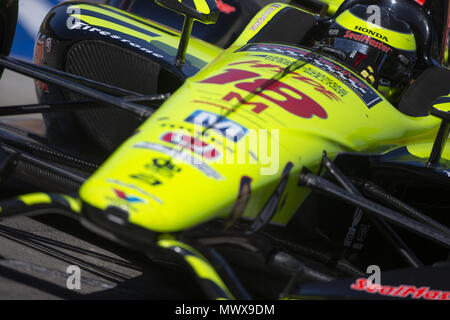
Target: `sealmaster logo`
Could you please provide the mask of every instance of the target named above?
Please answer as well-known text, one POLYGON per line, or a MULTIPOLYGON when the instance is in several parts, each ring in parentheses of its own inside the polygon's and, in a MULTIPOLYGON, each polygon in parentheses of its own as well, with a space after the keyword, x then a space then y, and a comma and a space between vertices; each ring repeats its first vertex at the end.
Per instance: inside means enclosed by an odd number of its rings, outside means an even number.
POLYGON ((206 159, 211 160, 218 159, 221 155, 219 151, 212 146, 201 140, 186 134, 174 132, 169 132, 162 135, 161 140, 181 147, 181 148, 190 150, 206 159))
POLYGON ((355 26, 355 28, 354 29, 360 32, 374 36, 387 42, 389 42, 387 37, 373 30, 359 26, 355 26))
POLYGON ((380 50, 386 53, 390 52, 391 48, 383 43, 383 42, 376 40, 366 35, 362 34, 355 33, 349 30, 348 30, 344 36, 344 38, 355 40, 359 42, 364 43, 380 50))
POLYGON ((144 203, 145 201, 145 200, 139 197, 131 195, 127 195, 126 193, 122 191, 117 189, 113 189, 113 190, 117 197, 131 203, 144 203))
POLYGON ((358 291, 364 291, 370 294, 378 294, 383 296, 399 298, 426 299, 424 300, 450 300, 450 291, 433 290, 428 287, 422 287, 418 288, 414 286, 409 285, 389 286, 373 284, 369 284, 367 279, 363 278, 358 278, 355 283, 351 285, 351 289, 358 291))
POLYGON ((246 134, 248 130, 246 128, 239 124, 222 116, 210 112, 199 110, 197 110, 188 117, 184 121, 200 125, 205 128, 210 128, 218 132, 229 139, 235 142, 239 141, 246 134))

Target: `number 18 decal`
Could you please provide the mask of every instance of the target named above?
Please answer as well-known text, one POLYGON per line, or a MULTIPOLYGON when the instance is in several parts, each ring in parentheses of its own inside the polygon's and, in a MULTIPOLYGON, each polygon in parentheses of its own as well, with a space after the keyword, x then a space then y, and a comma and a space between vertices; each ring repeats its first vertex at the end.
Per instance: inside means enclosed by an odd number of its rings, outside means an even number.
MULTIPOLYGON (((304 93, 293 87, 283 82, 277 80, 261 79, 259 73, 231 68, 220 74, 201 81, 201 83, 218 84, 222 84, 235 83, 235 87, 250 93, 254 92, 268 81, 272 82, 264 89, 254 94, 277 105, 287 111, 297 116, 304 118, 311 118, 315 116, 323 119, 327 119, 327 113, 324 108, 304 93)), ((231 101, 234 99, 247 105, 254 105, 252 111, 258 114, 267 109, 268 105, 260 102, 243 102, 243 98, 241 94, 233 91, 221 98, 225 101, 231 101)), ((292 78, 312 85, 318 91, 330 99, 335 100, 340 100, 335 94, 327 90, 319 83, 311 79, 302 76, 298 75, 292 78)), ((280 69, 280 66, 266 64, 253 64, 252 67, 280 69)), ((250 61, 247 63, 254 63, 258 61, 250 61)))

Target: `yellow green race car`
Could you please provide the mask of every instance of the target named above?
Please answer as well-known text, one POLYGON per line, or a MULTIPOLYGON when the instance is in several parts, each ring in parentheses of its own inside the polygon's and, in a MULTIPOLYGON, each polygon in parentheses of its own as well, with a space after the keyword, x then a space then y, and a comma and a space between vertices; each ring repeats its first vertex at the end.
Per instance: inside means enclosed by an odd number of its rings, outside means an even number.
POLYGON ((311 1, 253 2, 260 9, 248 19, 244 17, 244 6, 235 1, 195 0, 156 0, 168 18, 154 11, 112 2, 68 1, 57 6, 44 18, 36 44, 33 64, 7 56, 13 37, 18 1, 0 0, 1 45, 0 67, 35 78, 39 104, 0 108, 1 115, 43 113, 47 129, 44 138, 0 124, 1 218, 52 213, 66 214, 80 221, 87 229, 157 260, 169 261, 189 269, 209 299, 317 299, 321 298, 450 300, 450 197, 450 146, 448 142, 450 123, 450 75, 448 56, 450 1, 379 0, 311 1), (171 11, 184 16, 178 30, 171 11), (202 23, 205 29, 194 29, 202 23))

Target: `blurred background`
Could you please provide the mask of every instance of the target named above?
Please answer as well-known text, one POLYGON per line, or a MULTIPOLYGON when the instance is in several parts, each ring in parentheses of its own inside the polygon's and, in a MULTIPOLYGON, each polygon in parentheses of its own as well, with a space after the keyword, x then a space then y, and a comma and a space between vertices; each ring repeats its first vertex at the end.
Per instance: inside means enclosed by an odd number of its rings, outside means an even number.
MULTIPOLYGON (((19 14, 15 37, 11 51, 11 56, 32 62, 33 57, 34 43, 37 36, 41 23, 46 15, 52 7, 66 0, 19 0, 19 14)), ((0 106, 37 103, 33 80, 8 70, 5 70, 4 74, 0 83, 0 95, 1 99, 0 106)), ((33 115, 6 117, 8 122, 14 122, 15 125, 24 126, 37 132, 42 133, 44 129, 41 115, 37 114, 33 115)), ((2 120, 4 122, 5 116, 2 120)))
MULTIPOLYGON (((11 56, 32 62, 33 56, 34 42, 38 33, 40 25, 43 19, 53 6, 64 0, 19 0, 19 14, 15 37, 11 51, 11 56)), ((0 95, 1 99, 0 106, 37 103, 33 80, 8 70, 5 70, 4 74, 0 83, 0 95)), ((41 115, 36 114, 34 115, 18 116, 2 118, 2 121, 14 122, 15 125, 25 126, 41 134, 44 129, 41 115)))
POLYGON ((64 1, 60 0, 19 0, 19 15, 15 38, 11 51, 12 56, 32 61, 34 42, 40 26, 43 19, 53 6, 64 1))

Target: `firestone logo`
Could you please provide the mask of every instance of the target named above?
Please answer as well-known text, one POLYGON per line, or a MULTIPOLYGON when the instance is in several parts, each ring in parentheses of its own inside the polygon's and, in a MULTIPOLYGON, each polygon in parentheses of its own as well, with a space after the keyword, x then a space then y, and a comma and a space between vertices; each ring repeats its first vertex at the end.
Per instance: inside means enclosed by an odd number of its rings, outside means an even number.
POLYGON ((421 299, 430 300, 450 300, 450 291, 432 290, 428 287, 424 286, 419 288, 410 285, 388 286, 383 285, 379 284, 375 284, 369 283, 368 279, 362 278, 358 278, 356 282, 351 285, 351 289, 358 291, 364 291, 370 294, 377 294, 388 297, 403 298, 421 299))

